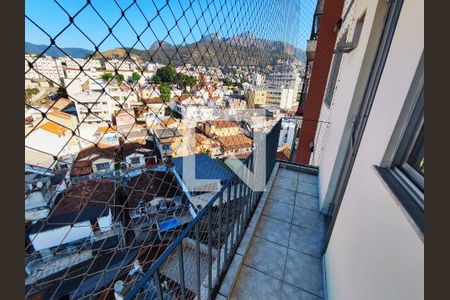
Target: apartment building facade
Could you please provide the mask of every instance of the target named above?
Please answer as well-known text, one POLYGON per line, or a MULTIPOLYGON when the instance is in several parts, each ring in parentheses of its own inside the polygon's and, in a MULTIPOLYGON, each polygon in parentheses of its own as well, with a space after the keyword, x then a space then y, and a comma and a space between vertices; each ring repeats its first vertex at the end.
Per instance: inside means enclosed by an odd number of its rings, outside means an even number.
POLYGON ((334 218, 323 257, 325 272, 326 289, 329 299, 424 299, 424 242, 423 219, 424 215, 423 96, 424 2, 420 0, 391 2, 371 0, 361 0, 355 5, 353 18, 346 31, 340 30, 336 47, 340 48, 339 41, 341 35, 348 34, 348 40, 355 42, 354 35, 360 33, 353 50, 343 54, 329 112, 330 127, 322 153, 319 169, 319 198, 322 211, 326 212, 332 209, 334 218))
POLYGON ((60 61, 51 57, 45 56, 36 57, 36 56, 25 54, 25 78, 30 79, 49 79, 57 84, 61 84, 61 78, 65 78, 63 66, 60 61), (29 63, 33 63, 33 68, 30 68, 29 63))
POLYGON ((268 105, 275 106, 287 110, 291 109, 295 102, 296 101, 301 81, 299 74, 295 70, 290 72, 274 73, 267 76, 265 84, 267 88, 267 97, 266 104, 268 105))

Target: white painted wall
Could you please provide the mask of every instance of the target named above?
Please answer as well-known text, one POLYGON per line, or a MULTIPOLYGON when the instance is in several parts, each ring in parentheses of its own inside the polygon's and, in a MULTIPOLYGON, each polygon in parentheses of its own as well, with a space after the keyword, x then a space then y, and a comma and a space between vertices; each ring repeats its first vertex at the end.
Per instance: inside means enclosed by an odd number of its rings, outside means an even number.
MULTIPOLYGON (((391 48, 367 125, 326 253, 324 257, 326 269, 328 299, 424 299, 424 245, 393 196, 372 167, 380 164, 394 128, 424 47, 424 2, 420 0, 411 0, 404 3, 391 48)), ((335 94, 335 104, 330 115, 331 123, 325 148, 322 154, 319 177, 322 202, 327 190, 339 146, 347 121, 357 77, 360 71, 364 51, 368 41, 368 35, 378 1, 372 0, 361 0, 358 4, 356 17, 367 8, 366 18, 358 48, 343 57, 339 86, 335 94)))
POLYGON ((98 218, 98 224, 101 232, 103 232, 111 230, 112 222, 112 217, 111 210, 112 209, 108 208, 108 215, 101 217, 98 218))
POLYGON ((93 233, 90 221, 86 221, 82 222, 76 223, 72 226, 65 226, 61 227, 51 230, 41 232, 34 234, 30 234, 29 238, 32 242, 34 249, 37 251, 50 248, 55 247, 62 244, 68 243, 82 239, 90 237, 93 233))
POLYGON ((145 166, 145 158, 143 154, 135 153, 128 155, 125 159, 128 164, 132 167, 140 167, 145 166), (140 162, 137 164, 132 164, 132 158, 139 158, 140 162))
POLYGON ((69 150, 76 150, 78 149, 73 149, 66 146, 71 137, 71 133, 67 130, 64 135, 60 136, 54 133, 48 131, 41 128, 38 128, 32 132, 26 137, 25 142, 25 146, 33 150, 41 151, 41 152, 55 156, 58 155, 71 154, 69 150))

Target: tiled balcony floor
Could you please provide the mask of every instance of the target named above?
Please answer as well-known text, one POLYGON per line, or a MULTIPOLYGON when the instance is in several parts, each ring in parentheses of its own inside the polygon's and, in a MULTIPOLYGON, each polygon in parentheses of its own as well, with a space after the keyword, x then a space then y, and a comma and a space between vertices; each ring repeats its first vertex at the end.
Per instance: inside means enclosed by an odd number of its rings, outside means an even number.
POLYGON ((324 298, 321 254, 323 245, 325 220, 323 215, 319 211, 317 176, 290 170, 280 167, 277 172, 269 197, 262 208, 262 214, 253 232, 251 243, 245 255, 244 260, 233 289, 230 294, 229 299, 298 299, 307 300, 320 299, 324 298))

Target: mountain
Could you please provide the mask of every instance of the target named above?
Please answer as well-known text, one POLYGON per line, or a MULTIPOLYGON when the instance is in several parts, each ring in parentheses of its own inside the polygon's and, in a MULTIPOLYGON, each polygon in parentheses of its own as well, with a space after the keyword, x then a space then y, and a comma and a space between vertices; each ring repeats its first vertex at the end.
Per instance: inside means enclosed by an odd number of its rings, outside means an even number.
MULTIPOLYGON (((64 52, 71 56, 75 58, 84 58, 88 55, 93 53, 93 51, 81 48, 61 48, 64 52)), ((40 54, 49 46, 45 45, 39 45, 27 42, 25 42, 25 53, 32 54, 40 54)), ((50 56, 57 57, 65 56, 65 54, 55 46, 51 46, 45 53, 45 54, 50 56)))
POLYGON ((150 46, 149 50, 153 50, 153 51, 161 47, 165 49, 169 48, 173 48, 174 46, 171 44, 165 41, 161 41, 157 40, 150 46))
POLYGON ((211 34, 203 35, 200 41, 203 42, 210 42, 217 41, 219 42, 223 40, 223 39, 220 33, 213 33, 211 34))
MULTIPOLYGON (((257 38, 253 33, 248 32, 243 34, 234 36, 230 38, 222 38, 219 33, 204 35, 200 41, 186 45, 182 45, 177 48, 169 43, 157 41, 152 44, 148 50, 128 49, 129 53, 134 57, 138 57, 144 61, 150 60, 151 55, 151 61, 162 64, 167 64, 169 61, 177 66, 187 64, 210 66, 226 66, 263 65, 274 64, 280 59, 291 59, 295 57, 304 61, 306 61, 305 51, 297 48, 287 43, 257 38)), ((103 59, 102 55, 108 59, 118 59, 127 57, 126 49, 118 48, 103 52, 94 56, 97 59, 103 59)))
POLYGON ((306 61, 306 54, 305 50, 297 48, 290 44, 285 42, 268 40, 268 39, 257 38, 252 32, 245 32, 245 33, 237 35, 225 40, 225 42, 232 44, 245 46, 250 47, 254 47, 264 49, 271 51, 278 51, 286 53, 289 55, 291 55, 304 62, 306 61))

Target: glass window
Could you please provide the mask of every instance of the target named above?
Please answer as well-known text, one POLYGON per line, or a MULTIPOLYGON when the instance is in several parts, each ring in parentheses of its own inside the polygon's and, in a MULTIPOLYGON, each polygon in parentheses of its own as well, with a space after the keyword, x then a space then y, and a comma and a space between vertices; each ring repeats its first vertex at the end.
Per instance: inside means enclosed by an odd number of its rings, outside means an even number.
POLYGON ((131 157, 130 159, 130 163, 134 165, 139 164, 140 164, 141 160, 140 161, 140 157, 131 157))
POLYGON ((109 163, 98 163, 100 164, 96 164, 97 171, 98 170, 100 171, 107 170, 109 169, 109 163))
POLYGON ((418 136, 418 137, 413 146, 411 153, 408 158, 406 163, 409 165, 417 172, 421 175, 424 176, 424 140, 423 125, 418 136))

